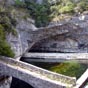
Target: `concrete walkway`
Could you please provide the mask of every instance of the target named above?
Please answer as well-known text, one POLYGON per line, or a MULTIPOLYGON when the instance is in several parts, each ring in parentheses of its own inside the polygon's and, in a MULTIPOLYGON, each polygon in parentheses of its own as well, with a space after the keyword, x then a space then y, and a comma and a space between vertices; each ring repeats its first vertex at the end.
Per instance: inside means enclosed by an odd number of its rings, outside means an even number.
POLYGON ((25 61, 34 62, 61 62, 65 61, 74 60, 79 61, 81 63, 88 63, 88 53, 27 53, 23 55, 25 61))

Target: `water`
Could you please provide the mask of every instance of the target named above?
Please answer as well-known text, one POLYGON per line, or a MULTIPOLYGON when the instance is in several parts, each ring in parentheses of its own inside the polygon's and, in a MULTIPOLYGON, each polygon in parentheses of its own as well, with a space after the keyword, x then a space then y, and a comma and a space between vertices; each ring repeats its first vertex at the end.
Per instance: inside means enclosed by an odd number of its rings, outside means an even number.
POLYGON ((11 88, 34 88, 32 86, 18 79, 14 78, 13 78, 11 86, 11 88))

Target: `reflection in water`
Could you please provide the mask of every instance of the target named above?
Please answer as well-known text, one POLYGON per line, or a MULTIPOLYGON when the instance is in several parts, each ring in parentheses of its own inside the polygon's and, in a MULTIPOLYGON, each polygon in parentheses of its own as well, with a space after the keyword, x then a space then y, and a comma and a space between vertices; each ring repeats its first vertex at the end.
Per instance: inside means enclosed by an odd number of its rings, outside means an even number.
POLYGON ((32 86, 18 79, 14 78, 13 78, 11 86, 11 88, 34 88, 32 86))

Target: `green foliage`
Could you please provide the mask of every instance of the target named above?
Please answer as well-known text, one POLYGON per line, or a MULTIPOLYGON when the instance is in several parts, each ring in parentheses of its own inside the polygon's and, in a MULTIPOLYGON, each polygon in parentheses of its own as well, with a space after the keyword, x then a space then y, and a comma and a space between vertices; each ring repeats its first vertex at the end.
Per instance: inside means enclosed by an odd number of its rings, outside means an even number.
POLYGON ((14 29, 12 29, 11 33, 12 31, 12 35, 17 36, 18 36, 17 31, 14 29))
POLYGON ((20 0, 15 0, 16 6, 20 7, 24 7, 29 10, 29 13, 31 17, 35 20, 35 23, 37 27, 44 26, 48 25, 51 20, 55 17, 60 17, 60 14, 64 14, 73 15, 76 13, 82 12, 88 10, 88 0, 80 0, 76 1, 72 0, 56 0, 56 2, 51 4, 48 2, 51 2, 51 0, 44 0, 42 4, 39 4, 35 3, 35 0, 22 0, 24 1, 20 0))
POLYGON ((35 20, 35 23, 37 27, 45 26, 48 25, 51 20, 55 17, 59 17, 61 13, 62 14, 66 14, 71 15, 75 14, 75 11, 77 13, 82 12, 88 10, 88 0, 79 0, 75 2, 74 0, 58 0, 60 1, 57 0, 57 2, 52 4, 48 3, 52 0, 43 0, 45 1, 41 4, 38 4, 33 1, 35 0, 23 0, 25 1, 19 0, 15 0, 16 6, 21 7, 26 7, 24 8, 28 9, 30 16, 31 17, 35 20))
POLYGON ((69 76, 75 77, 79 78, 83 73, 86 69, 87 68, 83 65, 82 65, 75 61, 70 62, 69 60, 69 62, 65 62, 55 66, 51 67, 50 70, 55 72, 69 76))
POLYGON ((75 14, 76 11, 77 13, 82 12, 88 10, 88 0, 80 0, 76 2, 73 0, 60 0, 60 2, 52 6, 51 7, 52 12, 53 10, 54 15, 58 16, 60 14, 75 14))
POLYGON ((0 40, 3 39, 1 40, 5 40, 5 33, 3 29, 4 29, 2 25, 0 25, 0 40))
POLYGON ((73 2, 69 0, 62 0, 61 2, 55 5, 51 6, 51 11, 52 9, 55 13, 56 14, 58 15, 64 13, 62 14, 69 13, 73 13, 74 11, 74 6, 75 6, 73 2))
POLYGON ((11 49, 11 48, 7 43, 5 39, 5 33, 2 26, 0 24, 0 55, 11 57, 14 57, 14 54, 12 50, 11 49))
MULTIPOLYGON (((11 17, 11 14, 9 12, 4 11, 2 12, 2 11, 0 12, 0 24, 3 27, 3 29, 5 31, 5 33, 11 33, 14 34, 13 32, 15 31, 13 30, 16 25, 16 20, 15 19, 11 17)), ((16 34, 16 33, 15 34, 16 34)))
POLYGON ((71 6, 66 6, 62 7, 59 11, 59 13, 72 13, 73 11, 73 7, 71 6))
POLYGON ((10 46, 8 45, 6 41, 2 40, 0 40, 0 55, 11 57, 14 57, 14 55, 13 51, 12 51, 10 46))
POLYGON ((82 1, 77 4, 78 10, 78 12, 82 12, 88 10, 88 1, 82 1))
POLYGON ((15 5, 18 7, 24 7, 25 5, 25 3, 21 0, 15 0, 15 5))
POLYGON ((11 33, 16 36, 17 34, 17 33, 14 29, 14 28, 16 25, 16 20, 10 16, 12 15, 4 9, 5 10, 0 10, 0 55, 11 57, 15 57, 14 56, 13 50, 12 52, 10 45, 6 42, 6 35, 10 33, 11 33))
POLYGON ((50 20, 51 17, 49 16, 51 12, 50 11, 50 4, 47 2, 48 3, 38 4, 34 2, 31 2, 27 0, 25 1, 26 5, 27 9, 28 9, 30 14, 33 19, 35 19, 36 26, 40 27, 38 26, 44 26, 48 24, 50 20))

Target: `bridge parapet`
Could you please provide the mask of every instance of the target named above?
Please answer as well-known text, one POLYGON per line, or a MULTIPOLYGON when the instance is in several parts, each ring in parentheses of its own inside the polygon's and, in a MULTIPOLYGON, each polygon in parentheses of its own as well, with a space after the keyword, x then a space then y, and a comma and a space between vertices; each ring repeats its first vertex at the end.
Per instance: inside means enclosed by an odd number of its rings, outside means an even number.
MULTIPOLYGON (((29 64, 19 61, 14 60, 10 58, 5 57, 1 57, 0 60, 0 62, 6 63, 7 66, 10 66, 8 65, 19 67, 25 70, 30 70, 28 71, 33 72, 37 74, 46 78, 45 81, 48 77, 48 79, 55 81, 59 83, 62 83, 63 86, 63 84, 66 85, 71 85, 72 86, 76 84, 76 79, 74 77, 70 77, 59 74, 45 70, 41 68, 34 66, 30 64, 29 64)), ((58 86, 57 88, 59 88, 58 86)), ((8 70, 8 69, 7 68, 7 70, 8 70)), ((19 70, 19 69, 18 68, 18 70, 19 70)), ((4 71, 3 70, 3 72, 4 72, 4 71)), ((41 78, 41 77, 40 76, 40 78, 41 78)))

